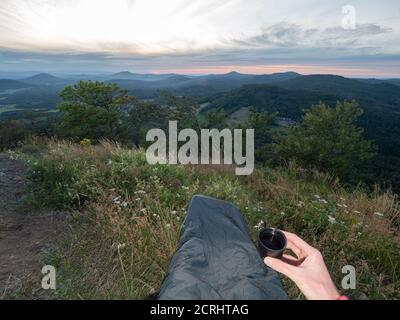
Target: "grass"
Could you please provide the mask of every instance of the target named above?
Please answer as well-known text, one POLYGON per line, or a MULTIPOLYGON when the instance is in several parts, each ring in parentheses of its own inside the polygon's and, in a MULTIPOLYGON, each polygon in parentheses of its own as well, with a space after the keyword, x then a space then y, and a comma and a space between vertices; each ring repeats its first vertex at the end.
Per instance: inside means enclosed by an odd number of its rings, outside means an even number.
MULTIPOLYGON (((179 232, 186 213, 186 207, 194 194, 202 194, 233 202, 240 209, 248 224, 251 235, 255 239, 257 232, 256 226, 262 220, 271 226, 275 226, 298 234, 321 251, 334 280, 339 289, 343 275, 341 271, 344 266, 353 265, 357 272, 357 289, 341 291, 352 298, 389 299, 400 299, 400 246, 399 241, 400 209, 398 200, 394 194, 377 190, 368 195, 361 190, 347 191, 338 180, 314 171, 305 171, 292 164, 285 168, 259 168, 250 177, 236 177, 231 166, 185 166, 147 165, 144 150, 129 150, 108 142, 93 146, 84 146, 62 141, 50 141, 45 144, 33 141, 30 146, 24 146, 18 155, 30 162, 33 193, 31 205, 61 208, 69 208, 72 212, 68 225, 56 248, 44 258, 46 264, 56 265, 58 274, 57 290, 50 298, 66 299, 142 299, 157 292, 179 239, 179 232)), ((297 288, 288 280, 284 278, 284 286, 292 299, 303 298, 297 288)))

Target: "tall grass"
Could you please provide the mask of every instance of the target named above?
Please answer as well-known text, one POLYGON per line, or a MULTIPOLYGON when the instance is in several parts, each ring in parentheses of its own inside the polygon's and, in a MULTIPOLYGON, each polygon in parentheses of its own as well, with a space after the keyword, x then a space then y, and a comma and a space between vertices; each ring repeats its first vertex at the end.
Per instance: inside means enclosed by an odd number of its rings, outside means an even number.
MULTIPOLYGON (((255 226, 262 220, 268 224, 296 233, 321 250, 336 284, 340 287, 343 265, 353 265, 357 269, 357 289, 343 292, 353 298, 366 297, 373 299, 400 298, 400 287, 399 202, 395 195, 377 190, 368 195, 359 190, 349 192, 341 186, 338 180, 320 173, 305 171, 293 164, 281 169, 259 168, 250 177, 236 177, 230 166, 187 166, 147 165, 144 150, 127 150, 107 141, 95 146, 84 146, 62 141, 49 141, 43 151, 32 156, 26 153, 21 156, 30 157, 32 186, 34 191, 33 203, 37 205, 68 208, 74 212, 57 250, 45 258, 47 263, 56 265, 58 269, 58 288, 54 298, 80 298, 97 299, 110 298, 139 299, 146 298, 158 290, 179 238, 180 227, 185 217, 187 205, 194 194, 203 194, 235 203, 240 209, 248 224, 251 235, 255 238, 257 232, 255 226)), ((284 284, 291 298, 298 298, 302 295, 290 281, 285 280, 284 284)))

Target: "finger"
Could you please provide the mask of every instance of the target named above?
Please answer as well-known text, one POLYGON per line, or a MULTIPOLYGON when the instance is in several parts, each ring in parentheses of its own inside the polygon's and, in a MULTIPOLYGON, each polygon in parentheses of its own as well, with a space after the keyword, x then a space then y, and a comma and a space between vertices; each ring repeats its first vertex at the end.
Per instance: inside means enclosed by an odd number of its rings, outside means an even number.
POLYGON ((284 262, 284 261, 278 259, 267 257, 264 259, 264 263, 269 267, 276 271, 285 275, 291 279, 293 280, 293 276, 295 273, 296 267, 284 262))
POLYGON ((304 251, 303 251, 298 247, 291 241, 288 238, 287 241, 286 249, 290 249, 299 259, 306 257, 306 255, 304 251))
POLYGON ((284 254, 281 260, 284 262, 294 266, 298 266, 305 260, 303 259, 298 259, 295 257, 291 255, 284 254))
MULTIPOLYGON (((306 255, 313 253, 316 249, 311 246, 306 242, 302 239, 296 235, 292 233, 283 231, 288 241, 288 244, 292 246, 295 250, 300 248, 301 252, 308 254, 306 255)), ((297 254, 293 249, 288 246, 291 249, 297 254)))

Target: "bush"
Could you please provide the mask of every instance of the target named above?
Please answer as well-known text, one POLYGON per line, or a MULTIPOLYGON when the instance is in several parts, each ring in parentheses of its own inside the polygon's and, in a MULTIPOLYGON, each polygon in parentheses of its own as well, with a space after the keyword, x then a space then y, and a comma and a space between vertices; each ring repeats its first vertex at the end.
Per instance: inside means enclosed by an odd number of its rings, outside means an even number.
POLYGON ((0 151, 7 149, 11 149, 16 147, 20 145, 24 141, 27 136, 29 132, 24 126, 15 122, 0 122, 0 151))
POLYGON ((356 102, 346 102, 342 103, 338 102, 335 108, 331 108, 322 103, 314 107, 304 115, 301 122, 297 127, 291 128, 285 136, 281 136, 275 146, 275 150, 283 159, 294 160, 304 167, 317 169, 351 181, 358 178, 357 172, 365 161, 369 160, 375 155, 376 147, 371 141, 364 139, 363 134, 363 129, 357 126, 358 119, 363 113, 363 111, 356 102))

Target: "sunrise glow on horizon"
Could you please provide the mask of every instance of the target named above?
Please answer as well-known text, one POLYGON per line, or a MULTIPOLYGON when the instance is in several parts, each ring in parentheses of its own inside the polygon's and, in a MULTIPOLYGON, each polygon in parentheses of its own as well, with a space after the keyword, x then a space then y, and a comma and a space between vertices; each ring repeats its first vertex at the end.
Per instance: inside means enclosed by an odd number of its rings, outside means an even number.
POLYGON ((383 78, 393 77, 394 78, 399 77, 399 73, 398 69, 392 70, 393 71, 388 70, 381 73, 377 70, 369 69, 345 68, 324 66, 298 65, 274 65, 240 66, 230 65, 228 66, 223 66, 211 68, 206 67, 202 68, 192 68, 152 70, 148 73, 161 74, 173 74, 192 75, 225 74, 231 72, 236 72, 244 74, 252 74, 257 75, 290 72, 296 72, 303 75, 320 74, 332 74, 350 77, 357 77, 366 78, 370 77, 383 78))

